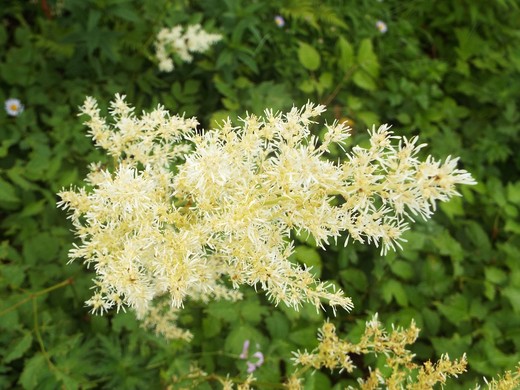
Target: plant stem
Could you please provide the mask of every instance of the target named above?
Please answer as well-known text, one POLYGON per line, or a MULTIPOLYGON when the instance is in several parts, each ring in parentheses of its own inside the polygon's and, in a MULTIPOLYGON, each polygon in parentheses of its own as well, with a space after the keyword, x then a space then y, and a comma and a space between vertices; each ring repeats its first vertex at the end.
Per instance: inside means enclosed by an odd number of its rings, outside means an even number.
POLYGON ((1 311, 0 312, 0 316, 8 313, 12 311, 18 307, 31 300, 33 300, 38 297, 46 294, 57 289, 70 285, 74 282, 72 278, 67 278, 67 279, 54 285, 36 292, 28 294, 28 296, 20 301, 9 307, 1 311))

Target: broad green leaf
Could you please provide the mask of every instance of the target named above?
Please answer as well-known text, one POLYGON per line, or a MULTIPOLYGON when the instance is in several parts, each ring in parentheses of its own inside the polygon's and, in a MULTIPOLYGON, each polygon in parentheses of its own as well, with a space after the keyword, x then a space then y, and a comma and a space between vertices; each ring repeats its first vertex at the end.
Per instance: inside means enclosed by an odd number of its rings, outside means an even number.
POLYGON ((354 50, 352 46, 344 37, 340 36, 337 41, 337 45, 339 49, 340 56, 339 57, 339 66, 342 71, 346 72, 350 70, 354 66, 355 60, 354 50))
POLYGON ((455 197, 446 202, 439 202, 440 209, 453 221, 455 217, 459 217, 464 215, 464 211, 462 199, 461 197, 455 197))
POLYGON ((441 312, 446 318, 449 321, 455 325, 459 325, 461 322, 469 320, 469 306, 467 298, 461 294, 455 294, 450 297, 443 303, 439 303, 438 307, 441 312))
POLYGON ((361 111, 357 113, 357 115, 358 119, 362 121, 367 127, 371 127, 375 124, 379 124, 379 117, 375 112, 369 111, 361 111))
POLYGON ((239 325, 231 330, 226 339, 224 344, 224 348, 227 352, 238 355, 242 352, 245 340, 249 340, 250 343, 249 348, 249 353, 253 353, 257 351, 256 344, 263 345, 264 337, 256 328, 246 325, 239 325))
POLYGON ((373 50, 372 42, 367 38, 363 39, 358 50, 357 60, 361 68, 374 78, 376 78, 379 76, 379 72, 380 66, 376 55, 373 50))
POLYGON ((509 300, 511 305, 513 308, 514 312, 519 313, 520 313, 520 289, 516 287, 507 287, 502 290, 502 295, 504 295, 509 300))
POLYGON ((266 326, 272 339, 284 339, 288 336, 289 332, 289 324, 288 320, 285 316, 278 312, 273 312, 271 315, 267 316, 265 320, 266 326))
POLYGON ((306 374, 305 379, 303 385, 303 390, 326 390, 331 389, 331 383, 329 377, 323 373, 316 371, 311 371, 306 374))
POLYGON ((239 317, 239 313, 235 306, 226 301, 212 301, 207 305, 206 311, 210 316, 230 322, 236 321, 239 317))
POLYGON ((431 339, 434 348, 438 355, 446 353, 452 358, 458 358, 469 351, 472 339, 470 335, 465 336, 461 337, 457 332, 452 338, 439 337, 435 337, 431 339))
POLYGON ((441 321, 439 313, 430 309, 426 307, 422 309, 422 313, 423 321, 428 330, 430 334, 435 335, 437 334, 440 328, 441 321))
POLYGON ((390 267, 393 273, 398 276, 406 280, 410 279, 414 276, 414 272, 413 268, 410 264, 406 262, 401 260, 398 260, 390 264, 390 267))
POLYGON ((484 269, 486 279, 487 280, 495 284, 500 284, 507 280, 507 276, 506 272, 499 268, 490 266, 484 269))
POLYGON ((520 205, 520 182, 515 182, 517 183, 509 183, 507 186, 507 198, 510 202, 515 204, 520 205))
POLYGON ((341 279, 345 282, 346 288, 345 286, 346 292, 352 287, 361 292, 366 291, 368 285, 368 281, 366 276, 364 272, 355 268, 351 268, 346 270, 340 271, 340 275, 341 279))
POLYGON ((408 306, 408 298, 405 290, 401 284, 397 281, 392 279, 384 283, 381 287, 381 293, 384 300, 388 303, 392 302, 392 297, 400 306, 404 307, 408 306))
POLYGON ((256 324, 261 321, 262 315, 266 315, 267 309, 259 303, 256 299, 252 297, 247 300, 240 302, 240 311, 242 318, 249 322, 249 323, 256 324))
POLYGON ((374 80, 371 75, 364 70, 362 69, 358 69, 354 74, 352 79, 355 84, 359 87, 366 90, 370 91, 374 91, 378 88, 374 80))
POLYGON ((1 178, 0 179, 0 202, 13 202, 11 203, 19 202, 19 198, 16 194, 15 189, 16 188, 9 183, 1 178))
POLYGON ((318 277, 321 275, 322 265, 321 257, 316 249, 305 245, 300 245, 295 248, 295 257, 300 263, 304 264, 309 267, 313 267, 311 271, 318 277))
POLYGON ((301 64, 307 69, 313 71, 317 70, 320 66, 321 62, 321 58, 319 52, 315 48, 308 44, 303 42, 299 42, 298 57, 301 64))
POLYGON ((202 326, 203 334, 205 338, 210 338, 214 337, 220 333, 222 329, 222 324, 220 320, 216 318, 212 317, 205 317, 202 321, 202 326))
POLYGON ((300 347, 309 349, 310 350, 318 346, 317 334, 317 330, 312 327, 304 328, 290 332, 289 337, 290 340, 295 343, 300 347))

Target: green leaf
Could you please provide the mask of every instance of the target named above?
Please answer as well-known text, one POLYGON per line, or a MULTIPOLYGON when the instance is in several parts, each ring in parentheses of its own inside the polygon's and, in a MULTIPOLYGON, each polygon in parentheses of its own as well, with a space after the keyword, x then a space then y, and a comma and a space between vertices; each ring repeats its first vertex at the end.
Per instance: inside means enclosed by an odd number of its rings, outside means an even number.
POLYGON ((242 318, 248 322, 253 324, 257 324, 261 320, 262 316, 267 313, 267 309, 260 304, 256 299, 251 298, 247 300, 240 303, 240 310, 242 318))
POLYGON ((470 319, 469 314, 469 305, 467 299, 464 295, 460 294, 455 294, 450 297, 443 303, 438 304, 438 307, 441 312, 446 318, 447 320, 456 325, 458 325, 462 322, 470 319))
POLYGON ((508 184, 506 189, 507 193, 507 197, 510 202, 515 204, 520 205, 520 182, 515 182, 517 183, 510 183, 508 184))
POLYGON ((0 202, 13 202, 11 203, 19 202, 20 200, 15 191, 15 187, 6 181, 0 178, 0 202))
POLYGON ((255 348, 255 344, 263 344, 264 337, 256 328, 246 325, 240 325, 237 327, 233 328, 227 337, 224 344, 224 348, 227 352, 235 354, 240 354, 243 348, 244 343, 246 340, 250 340, 250 351, 255 348))
POLYGON ((371 111, 361 111, 357 113, 357 115, 358 119, 362 121, 367 127, 372 127, 372 125, 379 123, 379 116, 375 113, 371 111))
POLYGON ((486 280, 491 282, 495 284, 500 284, 507 280, 507 274, 502 269, 495 267, 488 266, 490 267, 486 267, 484 271, 486 280))
POLYGON ((359 87, 366 90, 371 91, 375 91, 377 88, 377 86, 371 75, 362 69, 358 69, 354 74, 352 79, 355 84, 359 87))
POLYGON ((337 45, 339 49, 339 66, 342 71, 346 72, 350 70, 354 66, 355 60, 354 50, 352 46, 344 37, 340 36, 338 39, 337 45))
POLYGON ((331 384, 330 380, 328 376, 318 371, 311 371, 306 374, 304 383, 303 388, 305 390, 327 390, 331 388, 331 384))
POLYGON ((414 276, 414 272, 413 268, 410 264, 406 262, 401 260, 398 260, 390 264, 390 267, 393 273, 398 276, 406 280, 410 279, 414 276))
POLYGON ((519 313, 520 313, 520 289, 516 287, 507 287, 502 290, 502 295, 504 295, 509 300, 511 305, 513 308, 514 312, 519 313))
POLYGON ((392 279, 383 284, 381 288, 381 293, 383 298, 385 302, 390 303, 393 297, 399 305, 403 307, 408 306, 408 298, 405 290, 401 284, 397 281, 392 279))
POLYGON ((129 7, 122 6, 120 7, 115 7, 110 10, 110 13, 117 16, 122 19, 131 22, 137 23, 141 22, 142 19, 140 15, 139 15, 135 12, 129 7))
POLYGON ((239 314, 234 305, 230 305, 230 303, 226 301, 213 301, 208 304, 206 311, 210 316, 227 321, 228 322, 233 322, 237 320, 239 316, 239 314))
POLYGON ((301 329, 290 332, 289 339, 296 344, 301 347, 311 350, 318 346, 318 341, 316 337, 316 330, 311 327, 301 329))
POLYGON ((265 319, 266 326, 270 334, 272 339, 286 339, 289 333, 289 323, 286 317, 278 312, 274 312, 265 319))
POLYGON ((322 268, 322 263, 321 258, 317 250, 308 246, 300 245, 295 248, 295 258, 301 263, 307 266, 312 268, 311 272, 313 272, 318 278, 321 274, 322 268))
POLYGON ((300 45, 298 51, 298 58, 301 64, 307 69, 313 71, 317 70, 320 67, 321 59, 319 52, 315 48, 304 42, 299 42, 300 45))
POLYGON ((437 334, 440 328, 441 320, 439 316, 439 313, 430 309, 426 307, 422 309, 422 315, 424 324, 427 328, 429 332, 433 335, 437 334))
POLYGON ((210 338, 214 337, 220 333, 222 329, 222 324, 220 320, 213 317, 205 317, 202 321, 202 326, 203 334, 205 338, 210 338))
POLYGON ((358 62, 362 69, 366 71, 369 75, 376 79, 379 75, 380 66, 376 55, 373 50, 372 42, 367 38, 363 39, 358 50, 358 57, 357 55, 358 62))
POLYGON ((24 363, 24 368, 20 377, 20 383, 24 388, 29 390, 37 388, 44 378, 49 375, 48 370, 47 363, 44 356, 40 353, 38 353, 24 363))
POLYGON ((8 363, 21 357, 30 347, 32 343, 33 339, 31 332, 26 332, 24 336, 16 341, 14 346, 9 348, 9 352, 3 359, 4 363, 8 363))
POLYGON ((340 276, 346 286, 346 291, 350 290, 350 286, 353 286, 357 290, 361 292, 365 292, 367 288, 368 284, 368 280, 364 272, 355 268, 351 268, 346 270, 340 271, 340 276))

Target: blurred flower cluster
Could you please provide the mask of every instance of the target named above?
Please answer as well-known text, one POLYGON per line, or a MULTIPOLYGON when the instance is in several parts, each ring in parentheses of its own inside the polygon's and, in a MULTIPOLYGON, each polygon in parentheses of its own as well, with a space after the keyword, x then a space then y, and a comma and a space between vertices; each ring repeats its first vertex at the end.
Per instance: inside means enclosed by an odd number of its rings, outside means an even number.
POLYGON ((376 314, 366 325, 365 330, 358 343, 352 343, 337 336, 335 326, 327 321, 320 330, 318 336, 319 344, 315 351, 309 352, 294 352, 294 359, 295 364, 317 369, 324 367, 331 370, 338 369, 352 373, 356 367, 351 359, 351 355, 364 355, 368 354, 383 355, 389 370, 385 376, 378 368, 371 370, 369 376, 365 379, 359 379, 360 388, 367 389, 380 389, 382 385, 389 389, 405 388, 403 386, 410 378, 411 372, 416 372, 414 383, 408 383, 405 389, 432 389, 438 383, 444 384, 449 376, 455 377, 466 371, 467 361, 465 355, 459 360, 450 360, 447 354, 442 356, 436 363, 427 362, 422 365, 413 362, 414 354, 406 349, 406 345, 414 343, 418 336, 419 330, 413 321, 408 329, 396 328, 389 333, 384 329, 376 314))
POLYGON ((186 30, 181 26, 176 26, 172 28, 163 28, 158 34, 154 45, 156 57, 159 62, 159 69, 164 72, 171 72, 174 68, 174 62, 172 56, 176 56, 184 62, 191 62, 193 58, 192 54, 196 52, 201 53, 206 51, 213 44, 221 40, 222 36, 218 34, 211 34, 202 29, 200 24, 188 26, 186 30))
POLYGON ((264 117, 249 115, 241 120, 241 126, 234 127, 228 119, 219 129, 199 132, 196 120, 171 115, 160 106, 151 112, 136 116, 122 96, 117 95, 110 108, 113 124, 101 117, 97 102, 89 97, 80 109, 91 118, 86 123, 94 141, 114 158, 115 167, 112 171, 93 163, 85 187, 61 192, 59 206, 68 209, 80 242, 70 252, 70 260, 81 259, 95 268, 97 289, 88 303, 94 312, 102 313, 109 309, 131 306, 141 319, 149 313, 155 300, 166 298, 172 307, 181 308, 186 300, 240 299, 239 285, 248 285, 263 289, 275 304, 282 302, 296 310, 306 301, 319 309, 325 301, 333 308, 351 309, 353 303, 335 285, 317 280, 309 270, 290 261, 294 248, 291 232, 312 235, 321 248, 344 232, 352 239, 380 246, 383 253, 398 246, 412 216, 431 217, 437 200, 444 201, 458 194, 454 185, 475 183, 468 172, 456 168, 457 159, 448 157, 444 163, 429 157, 421 162, 416 156, 423 145, 417 144, 417 138, 408 139, 395 136, 386 125, 370 130, 370 147, 355 146, 342 162, 334 163, 323 157, 332 143, 341 145, 349 136, 349 128, 340 123, 326 124, 322 139, 311 134, 312 118, 320 115, 326 108, 310 103, 283 114, 266 110, 264 117))

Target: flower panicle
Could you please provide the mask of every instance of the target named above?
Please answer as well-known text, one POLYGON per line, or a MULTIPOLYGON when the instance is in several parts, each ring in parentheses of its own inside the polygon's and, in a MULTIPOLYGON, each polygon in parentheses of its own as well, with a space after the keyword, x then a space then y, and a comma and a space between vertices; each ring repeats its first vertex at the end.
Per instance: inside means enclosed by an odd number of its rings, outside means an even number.
POLYGON ((139 116, 121 94, 116 96, 109 109, 110 121, 102 117, 95 99, 88 97, 80 109, 88 118, 85 123, 94 142, 115 159, 113 170, 98 164, 91 164, 86 187, 62 190, 58 206, 68 211, 80 243, 69 252, 70 260, 81 259, 96 271, 96 291, 89 303, 97 314, 113 308, 131 307, 144 319, 156 300, 166 300, 171 307, 180 310, 186 300, 241 299, 238 287, 247 285, 263 289, 276 305, 281 302, 296 309, 309 302, 319 310, 326 302, 333 308, 352 309, 352 300, 330 282, 317 280, 310 268, 302 267, 288 260, 296 252, 291 232, 311 235, 322 248, 345 233, 350 239, 380 246, 383 254, 405 243, 403 236, 414 216, 431 217, 437 203, 458 195, 457 184, 475 184, 469 173, 457 167, 457 159, 449 157, 443 162, 430 158, 419 160, 419 150, 424 147, 416 140, 396 136, 386 124, 369 130, 370 144, 365 148, 357 146, 347 153, 344 160, 336 163, 323 157, 332 143, 342 144, 350 135, 348 127, 338 121, 326 126, 322 138, 315 137, 311 130, 326 107, 310 103, 281 114, 267 109, 264 116, 246 115, 236 127, 228 119, 219 129, 199 132, 197 119, 170 114, 161 106, 139 116))

